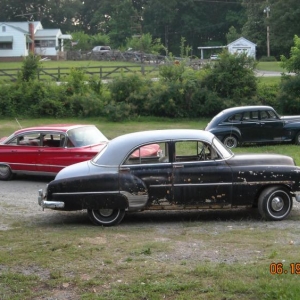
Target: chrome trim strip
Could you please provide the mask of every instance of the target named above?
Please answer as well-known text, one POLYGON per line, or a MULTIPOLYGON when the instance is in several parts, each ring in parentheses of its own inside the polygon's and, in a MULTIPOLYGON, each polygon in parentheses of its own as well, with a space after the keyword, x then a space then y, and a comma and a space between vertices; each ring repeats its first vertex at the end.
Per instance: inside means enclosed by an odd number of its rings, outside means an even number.
POLYGON ((58 193, 53 193, 53 195, 90 195, 107 194, 120 194, 120 192, 118 191, 99 191, 95 192, 80 192, 58 193))

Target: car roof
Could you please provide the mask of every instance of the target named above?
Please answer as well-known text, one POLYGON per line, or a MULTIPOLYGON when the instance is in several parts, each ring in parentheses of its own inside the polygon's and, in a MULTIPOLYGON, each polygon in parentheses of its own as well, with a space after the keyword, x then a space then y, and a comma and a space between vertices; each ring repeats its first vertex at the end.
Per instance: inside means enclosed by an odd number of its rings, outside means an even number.
POLYGON ((174 140, 198 140, 200 139, 209 143, 211 143, 214 137, 212 133, 203 130, 185 129, 167 129, 165 130, 158 130, 144 131, 127 134, 117 137, 110 141, 108 145, 106 150, 100 156, 97 160, 97 164, 113 165, 117 165, 121 163, 126 156, 135 148, 142 145, 154 143, 159 142, 164 142, 174 140))
POLYGON ((262 106, 256 105, 258 106, 243 106, 228 108, 222 111, 223 113, 227 113, 238 112, 244 111, 261 110, 273 110, 273 108, 269 106, 262 106))
POLYGON ((90 125, 72 124, 49 124, 51 125, 46 125, 30 127, 25 128, 17 130, 14 134, 19 134, 24 132, 33 131, 55 131, 66 132, 72 129, 88 126, 93 126, 95 125, 90 125))

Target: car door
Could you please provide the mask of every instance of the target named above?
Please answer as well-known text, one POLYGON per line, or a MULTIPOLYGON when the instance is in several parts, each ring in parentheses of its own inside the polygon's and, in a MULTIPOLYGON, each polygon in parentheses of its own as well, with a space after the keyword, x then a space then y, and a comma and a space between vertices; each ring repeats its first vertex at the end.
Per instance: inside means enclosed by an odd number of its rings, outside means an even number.
POLYGON ((219 207, 231 203, 232 191, 232 175, 231 168, 215 152, 212 146, 200 141, 190 141, 179 141, 174 144, 175 152, 175 160, 173 164, 173 200, 176 204, 188 206, 190 205, 205 206, 213 207, 215 205, 219 207))
POLYGON ((261 140, 268 142, 278 142, 282 141, 283 137, 283 132, 284 122, 278 118, 278 116, 271 110, 261 110, 260 113, 260 120, 261 136, 261 140))
POLYGON ((39 154, 38 159, 37 168, 39 172, 48 173, 57 173, 66 166, 70 165, 90 159, 98 152, 98 148, 93 150, 92 147, 68 147, 67 138, 64 133, 56 132, 43 132, 43 146, 39 150, 39 154))
POLYGON ((120 167, 120 182, 121 190, 125 190, 129 191, 133 189, 131 186, 135 180, 144 185, 148 194, 148 205, 153 204, 159 205, 159 200, 170 198, 172 191, 172 165, 168 147, 168 143, 159 143, 153 144, 154 148, 150 145, 144 145, 134 150, 128 157, 120 167), (152 148, 155 150, 153 152, 148 150, 152 148))
POLYGON ((37 132, 28 132, 17 136, 10 140, 5 145, 1 145, 1 149, 0 154, 1 156, 0 161, 9 164, 12 170, 16 171, 35 172, 37 169, 37 164, 38 156, 40 145, 40 134, 37 132))
POLYGON ((259 116, 259 112, 258 110, 254 110, 252 111, 247 111, 243 113, 243 116, 240 124, 239 127, 241 134, 241 141, 244 142, 253 142, 260 141, 262 137, 262 130, 265 128, 261 128, 261 126, 259 116))

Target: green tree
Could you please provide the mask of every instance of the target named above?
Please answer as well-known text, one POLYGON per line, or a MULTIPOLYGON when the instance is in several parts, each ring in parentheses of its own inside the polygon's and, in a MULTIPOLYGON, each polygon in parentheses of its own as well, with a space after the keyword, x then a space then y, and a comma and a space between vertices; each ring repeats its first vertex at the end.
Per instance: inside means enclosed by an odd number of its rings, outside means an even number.
POLYGON ((244 53, 240 54, 231 54, 225 49, 220 56, 220 60, 217 61, 208 66, 207 72, 203 80, 202 84, 208 89, 216 92, 218 96, 228 102, 228 106, 235 105, 239 105, 247 103, 251 98, 255 96, 257 88, 257 81, 254 70, 256 64, 255 60, 244 53))
POLYGON ((35 55, 32 53, 31 53, 25 58, 24 59, 22 64, 21 71, 19 77, 21 81, 25 81, 27 82, 31 80, 35 80, 37 78, 38 74, 38 70, 41 66, 40 57, 35 55))
POLYGON ((231 43, 241 37, 241 33, 240 35, 235 28, 236 27, 231 26, 229 29, 229 32, 226 34, 227 44, 231 43))
POLYGON ((127 38, 126 41, 126 49, 131 48, 137 51, 141 51, 147 53, 158 54, 162 52, 166 48, 161 44, 161 40, 157 38, 158 39, 153 39, 151 35, 152 34, 146 33, 148 34, 143 34, 139 37, 135 37, 127 38))
POLYGON ((288 59, 285 55, 281 55, 281 66, 289 72, 293 72, 299 75, 300 71, 300 39, 296 34, 294 37, 294 45, 295 46, 291 47, 290 53, 290 57, 288 59))

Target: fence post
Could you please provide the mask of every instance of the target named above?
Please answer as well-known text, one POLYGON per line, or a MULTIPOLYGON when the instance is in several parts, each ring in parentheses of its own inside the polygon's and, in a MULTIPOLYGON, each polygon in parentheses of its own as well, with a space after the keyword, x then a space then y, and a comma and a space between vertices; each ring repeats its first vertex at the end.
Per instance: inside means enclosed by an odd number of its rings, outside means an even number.
POLYGON ((143 64, 141 66, 141 72, 143 76, 145 73, 145 68, 143 64))
POLYGON ((57 81, 60 81, 60 67, 58 67, 58 76, 57 81))
POLYGON ((102 75, 102 67, 100 65, 100 69, 99 76, 100 74, 100 78, 101 80, 103 76, 102 75))

